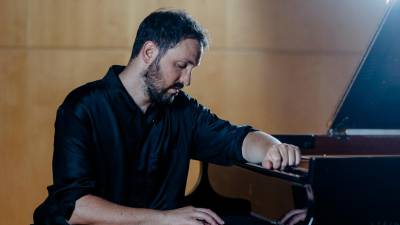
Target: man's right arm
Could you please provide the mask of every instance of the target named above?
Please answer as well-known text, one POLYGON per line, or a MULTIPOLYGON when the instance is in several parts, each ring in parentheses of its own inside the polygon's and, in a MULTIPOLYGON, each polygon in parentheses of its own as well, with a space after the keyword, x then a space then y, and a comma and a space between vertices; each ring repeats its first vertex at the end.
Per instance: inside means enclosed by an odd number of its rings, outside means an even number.
POLYGON ((74 210, 68 222, 70 224, 117 225, 133 225, 137 224, 144 225, 148 224, 169 225, 201 225, 205 224, 216 225, 224 223, 222 219, 218 217, 215 213, 208 209, 196 208, 190 206, 174 210, 163 211, 150 209, 136 208, 125 207, 108 201, 93 195, 85 195, 76 201, 74 210))

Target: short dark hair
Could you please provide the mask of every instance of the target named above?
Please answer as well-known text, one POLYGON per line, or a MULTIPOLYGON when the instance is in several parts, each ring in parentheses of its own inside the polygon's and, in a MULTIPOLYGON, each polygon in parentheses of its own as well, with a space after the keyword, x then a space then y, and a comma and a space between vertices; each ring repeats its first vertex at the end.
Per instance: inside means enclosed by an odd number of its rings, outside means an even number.
POLYGON ((160 50, 161 57, 167 50, 176 46, 181 41, 188 38, 196 39, 205 49, 208 45, 208 40, 206 32, 199 23, 183 10, 165 10, 161 9, 154 12, 149 15, 143 20, 138 29, 132 51, 131 59, 135 58, 138 54, 146 41, 151 41, 155 43, 160 50))

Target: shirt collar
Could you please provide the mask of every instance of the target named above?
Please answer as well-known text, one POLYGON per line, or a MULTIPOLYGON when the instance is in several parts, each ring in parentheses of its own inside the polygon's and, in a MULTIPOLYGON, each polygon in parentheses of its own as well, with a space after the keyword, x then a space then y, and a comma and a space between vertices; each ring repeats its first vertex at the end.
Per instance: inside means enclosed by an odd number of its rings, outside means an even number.
MULTIPOLYGON (((123 85, 118 75, 125 69, 125 66, 118 65, 114 65, 109 68, 107 73, 102 80, 105 84, 111 97, 118 102, 122 100, 122 101, 126 103, 129 109, 134 112, 139 112, 143 114, 141 110, 129 94, 123 85)), ((154 114, 150 117, 154 117, 154 119, 158 120, 161 110, 162 112, 162 107, 154 105, 151 105, 147 110, 145 115, 154 114)))
POLYGON ((125 66, 116 65, 112 65, 114 66, 111 66, 106 74, 102 80, 103 80, 110 91, 115 92, 127 92, 119 78, 119 74, 125 69, 125 66))

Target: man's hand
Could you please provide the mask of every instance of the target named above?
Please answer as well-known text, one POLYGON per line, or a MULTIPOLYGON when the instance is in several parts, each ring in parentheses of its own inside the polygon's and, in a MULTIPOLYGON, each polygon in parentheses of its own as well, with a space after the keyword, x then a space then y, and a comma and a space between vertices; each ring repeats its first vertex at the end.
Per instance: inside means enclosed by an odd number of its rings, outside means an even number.
POLYGON ((169 210, 164 212, 165 218, 165 223, 169 225, 205 225, 203 224, 212 225, 219 225, 224 224, 224 221, 215 213, 209 209, 197 208, 190 206, 187 207, 181 208, 173 210, 169 210))
POLYGON ((285 225, 295 225, 301 222, 305 221, 307 214, 307 209, 294 209, 289 212, 280 220, 280 224, 285 225))
POLYGON ((296 146, 288 144, 282 144, 279 140, 268 134, 261 131, 255 131, 247 134, 243 142, 242 148, 242 152, 243 156, 248 162, 255 163, 261 163, 264 168, 271 169, 283 169, 287 166, 295 166, 299 165, 301 157, 299 148, 296 146))
POLYGON ((262 166, 268 169, 279 169, 283 170, 285 167, 290 166, 295 166, 299 165, 301 157, 299 148, 296 146, 288 144, 282 143, 277 143, 279 144, 274 144, 267 152, 265 157, 262 162, 262 166))
POLYGON ((95 225, 114 224, 112 225, 126 224, 135 225, 133 224, 150 225, 158 224, 156 225, 221 225, 225 223, 220 217, 209 209, 197 208, 190 206, 173 210, 166 210, 166 211, 141 208, 133 208, 120 205, 113 203, 99 197, 92 195, 85 195, 76 201, 75 208, 71 217, 68 223, 71 224, 91 224, 95 225))

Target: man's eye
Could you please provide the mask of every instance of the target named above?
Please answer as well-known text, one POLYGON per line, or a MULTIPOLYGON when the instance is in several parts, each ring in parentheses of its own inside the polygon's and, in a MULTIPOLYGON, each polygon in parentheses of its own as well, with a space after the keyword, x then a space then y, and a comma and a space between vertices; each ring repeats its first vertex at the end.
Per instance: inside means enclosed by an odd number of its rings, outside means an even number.
POLYGON ((185 69, 187 66, 187 64, 177 64, 178 67, 182 69, 185 69))

